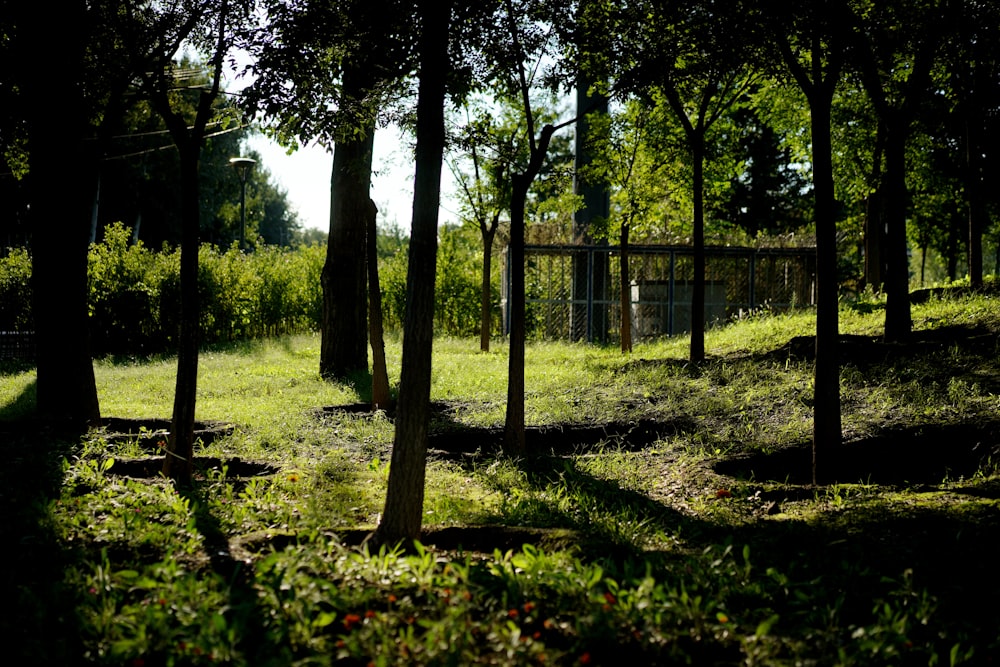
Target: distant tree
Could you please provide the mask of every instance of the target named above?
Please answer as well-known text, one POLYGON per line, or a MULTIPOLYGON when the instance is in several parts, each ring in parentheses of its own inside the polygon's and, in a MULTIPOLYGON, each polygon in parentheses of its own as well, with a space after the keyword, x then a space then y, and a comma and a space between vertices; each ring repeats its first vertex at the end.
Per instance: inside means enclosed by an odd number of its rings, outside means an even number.
POLYGON ((906 147, 921 105, 927 103, 931 88, 931 77, 939 44, 940 32, 947 15, 940 3, 905 0, 877 3, 865 0, 857 2, 857 8, 847 8, 844 17, 851 21, 853 29, 853 63, 870 98, 884 135, 885 167, 881 187, 886 235, 885 262, 886 266, 885 287, 886 298, 885 337, 887 341, 901 341, 908 337, 912 326, 909 295, 909 260, 907 248, 906 221, 909 203, 906 181, 906 147))
POLYGON ((328 253, 322 276, 324 300, 320 372, 326 378, 344 378, 367 369, 367 314, 366 227, 371 204, 370 191, 374 136, 380 115, 384 120, 409 91, 406 80, 415 66, 414 55, 413 6, 396 0, 354 0, 339 3, 272 0, 266 3, 269 19, 268 36, 254 47, 256 82, 248 89, 246 98, 250 109, 270 122, 275 136, 290 147, 315 141, 333 149, 333 163, 328 253))
POLYGON ((497 124, 494 110, 487 106, 473 107, 466 103, 466 121, 456 142, 471 168, 471 173, 466 173, 457 159, 448 161, 449 168, 460 189, 460 206, 463 216, 478 228, 482 243, 481 303, 480 326, 480 350, 488 353, 490 346, 492 315, 491 281, 493 244, 501 217, 510 201, 512 157, 515 147, 517 128, 497 124))

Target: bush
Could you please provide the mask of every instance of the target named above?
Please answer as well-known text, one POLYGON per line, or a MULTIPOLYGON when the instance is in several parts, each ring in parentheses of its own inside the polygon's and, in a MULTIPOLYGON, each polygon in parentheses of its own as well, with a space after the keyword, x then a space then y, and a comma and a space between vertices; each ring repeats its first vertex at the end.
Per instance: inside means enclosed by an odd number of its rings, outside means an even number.
POLYGON ((14 248, 10 250, 6 256, 0 258, 0 331, 29 331, 34 327, 31 312, 31 260, 26 250, 14 248))

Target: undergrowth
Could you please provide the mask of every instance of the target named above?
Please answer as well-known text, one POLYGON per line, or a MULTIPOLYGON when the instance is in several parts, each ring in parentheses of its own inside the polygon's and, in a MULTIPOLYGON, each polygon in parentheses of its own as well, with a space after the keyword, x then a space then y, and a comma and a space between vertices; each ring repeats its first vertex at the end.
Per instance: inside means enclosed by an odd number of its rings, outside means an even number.
MULTIPOLYGON (((803 483, 796 452, 806 452, 811 434, 811 362, 785 343, 813 331, 810 313, 757 316, 708 333, 708 362, 689 365, 683 338, 640 343, 632 354, 577 344, 539 343, 528 347, 527 420, 550 435, 533 455, 517 461, 471 447, 462 456, 436 451, 428 464, 424 539, 414 552, 386 548, 372 554, 362 540, 379 521, 387 480, 393 427, 391 414, 335 409, 365 401, 365 381, 339 385, 318 378, 318 337, 300 336, 206 350, 200 364, 198 419, 233 423, 233 433, 204 444, 198 454, 224 463, 203 468, 193 489, 178 490, 161 478, 120 475, 115 465, 155 454, 142 439, 96 430, 77 442, 23 426, 33 371, 10 367, 0 374, 0 450, 10 463, 0 471, 0 499, 7 510, 0 535, 11 559, 3 575, 5 606, 0 634, 18 664, 196 665, 455 664, 746 664, 779 665, 989 664, 1000 657, 999 575, 988 555, 1000 522, 996 447, 999 319, 995 299, 977 295, 959 300, 935 299, 913 308, 917 328, 955 333, 939 347, 877 348, 878 354, 843 358, 842 389, 845 436, 858 463, 834 483, 816 487, 803 483), (598 441, 566 442, 572 426, 607 426, 598 441), (919 481, 886 474, 920 458, 919 481), (966 448, 977 465, 962 467, 943 453, 966 448), (884 469, 870 464, 888 444, 897 447, 884 469), (240 472, 247 461, 270 465, 255 473, 240 472), (638 424, 657 430, 637 445, 638 424)), ((479 433, 502 426, 506 346, 481 355, 475 341, 449 338, 435 341, 432 431, 479 433)), ((169 415, 174 368, 170 358, 97 361, 102 412, 109 417, 151 418, 169 415)), ((876 336, 882 314, 844 309, 841 330, 859 336, 876 336)), ((389 342, 390 378, 398 382, 400 341, 389 342)))

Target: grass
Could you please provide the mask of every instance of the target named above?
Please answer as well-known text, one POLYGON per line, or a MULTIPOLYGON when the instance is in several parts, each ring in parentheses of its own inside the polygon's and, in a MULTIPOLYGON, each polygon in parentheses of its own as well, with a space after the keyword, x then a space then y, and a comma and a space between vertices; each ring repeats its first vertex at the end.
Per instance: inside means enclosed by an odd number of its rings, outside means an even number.
MULTIPOLYGON (((234 424, 233 434, 205 443, 198 454, 230 463, 204 469, 193 489, 179 491, 160 478, 119 475, 121 461, 150 455, 141 438, 96 432, 71 440, 21 424, 32 403, 33 369, 10 366, 0 374, 0 449, 8 464, 0 472, 1 537, 6 550, 0 635, 16 664, 186 665, 467 664, 990 664, 1000 658, 1000 580, 990 556, 1000 522, 997 464, 1000 309, 988 295, 935 300, 913 307, 917 330, 945 337, 903 348, 864 342, 845 349, 842 387, 845 445, 832 482, 816 488, 804 482, 812 412, 811 363, 785 344, 815 327, 810 313, 755 316, 707 335, 708 362, 691 366, 683 337, 639 344, 629 357, 609 348, 557 343, 530 344, 526 374, 528 423, 541 431, 534 456, 519 461, 494 456, 475 440, 503 425, 507 359, 504 343, 481 355, 476 340, 442 339, 435 342, 432 433, 456 433, 465 455, 437 447, 428 464, 424 545, 415 553, 367 550, 360 540, 377 524, 384 499, 393 429, 391 416, 327 408, 363 402, 365 386, 324 382, 318 376, 319 337, 305 336, 237 345, 204 352, 200 364, 198 418, 234 424), (246 461, 269 466, 252 475, 241 467, 246 461)), ((160 358, 95 363, 103 414, 138 419, 170 416, 175 361, 160 358)), ((879 334, 882 313, 844 308, 840 329, 859 337, 879 334)), ((398 381, 400 342, 389 342, 390 379, 398 381)))

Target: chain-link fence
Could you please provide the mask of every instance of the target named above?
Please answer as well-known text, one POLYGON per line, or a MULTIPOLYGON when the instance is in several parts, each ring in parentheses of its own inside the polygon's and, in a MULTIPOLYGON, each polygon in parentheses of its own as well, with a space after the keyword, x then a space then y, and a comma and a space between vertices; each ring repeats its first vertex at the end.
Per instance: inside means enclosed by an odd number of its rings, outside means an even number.
MULTIPOLYGON (((612 342, 618 339, 622 312, 621 273, 621 252, 618 246, 534 246, 525 247, 526 323, 529 337, 612 342)), ((706 247, 705 319, 709 326, 763 308, 779 311, 815 305, 815 250, 811 248, 752 248, 706 247)), ((693 251, 692 247, 637 245, 628 247, 628 311, 636 339, 684 333, 690 330, 693 272, 693 251)), ((505 252, 502 291, 502 311, 507 332, 509 295, 509 257, 505 252)))

